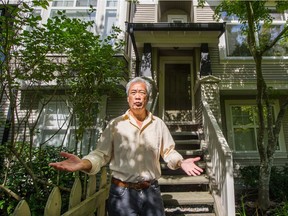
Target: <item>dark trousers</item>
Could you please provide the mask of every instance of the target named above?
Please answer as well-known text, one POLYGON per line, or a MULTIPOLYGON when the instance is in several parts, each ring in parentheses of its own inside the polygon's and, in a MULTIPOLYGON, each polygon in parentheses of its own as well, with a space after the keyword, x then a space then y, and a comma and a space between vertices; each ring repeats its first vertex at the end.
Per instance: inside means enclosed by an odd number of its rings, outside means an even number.
POLYGON ((109 216, 165 216, 164 209, 163 201, 161 195, 160 189, 157 181, 155 181, 151 186, 145 189, 139 190, 118 186, 112 183, 111 185, 110 192, 108 200, 108 212, 109 216))

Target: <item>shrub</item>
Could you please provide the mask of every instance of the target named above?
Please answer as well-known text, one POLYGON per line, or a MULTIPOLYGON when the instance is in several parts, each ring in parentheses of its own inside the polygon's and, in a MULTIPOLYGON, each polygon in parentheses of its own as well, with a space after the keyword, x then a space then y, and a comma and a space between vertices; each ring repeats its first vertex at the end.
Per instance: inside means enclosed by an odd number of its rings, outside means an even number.
MULTIPOLYGON (((47 165, 51 162, 62 160, 59 155, 59 148, 51 147, 46 147, 41 149, 39 148, 32 148, 31 153, 28 151, 29 147, 23 151, 21 158, 24 158, 25 162, 33 172, 36 177, 42 181, 33 181, 33 180, 21 163, 17 160, 12 160, 9 168, 6 172, 8 173, 0 172, 0 178, 4 179, 6 174, 7 180, 5 186, 28 202, 31 212, 31 214, 36 216, 43 215, 46 202, 53 187, 51 183, 68 188, 72 187, 74 180, 74 173, 60 172, 47 165), (32 158, 28 156, 32 154, 32 158)), ((19 202, 6 193, 0 192, 0 215, 4 216, 11 215, 18 203, 19 202)), ((67 191, 61 191, 62 199, 62 210, 67 209, 69 194, 67 191)))

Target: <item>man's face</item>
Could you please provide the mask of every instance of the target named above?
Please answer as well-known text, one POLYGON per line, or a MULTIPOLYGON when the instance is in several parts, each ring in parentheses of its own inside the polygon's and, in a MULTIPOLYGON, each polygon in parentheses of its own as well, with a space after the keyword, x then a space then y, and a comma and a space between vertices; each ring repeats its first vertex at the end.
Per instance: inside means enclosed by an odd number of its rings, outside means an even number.
POLYGON ((147 102, 147 95, 146 86, 144 83, 140 82, 136 83, 132 83, 128 92, 128 96, 127 99, 129 106, 132 111, 142 110, 146 110, 145 109, 147 102))

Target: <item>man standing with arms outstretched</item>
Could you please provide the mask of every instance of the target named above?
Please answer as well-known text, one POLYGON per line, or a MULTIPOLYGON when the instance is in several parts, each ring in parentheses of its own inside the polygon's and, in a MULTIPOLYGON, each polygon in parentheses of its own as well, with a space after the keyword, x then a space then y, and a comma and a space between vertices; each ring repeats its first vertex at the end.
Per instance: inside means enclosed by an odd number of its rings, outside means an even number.
POLYGON ((175 143, 166 125, 162 120, 146 110, 146 106, 148 101, 151 90, 151 84, 142 78, 136 77, 128 83, 126 87, 127 99, 129 106, 129 110, 123 115, 116 118, 111 121, 103 132, 95 150, 81 159, 74 155, 63 152, 60 154, 68 159, 61 162, 52 163, 48 164, 58 170, 63 170, 72 172, 80 170, 91 175, 96 174, 102 167, 108 163, 111 171, 112 178, 110 192, 108 200, 108 210, 109 216, 165 216, 164 207, 157 179, 161 177, 160 155, 170 169, 176 169, 181 168, 189 175, 195 176, 200 174, 204 171, 193 162, 200 161, 200 157, 185 159, 175 150, 175 143))

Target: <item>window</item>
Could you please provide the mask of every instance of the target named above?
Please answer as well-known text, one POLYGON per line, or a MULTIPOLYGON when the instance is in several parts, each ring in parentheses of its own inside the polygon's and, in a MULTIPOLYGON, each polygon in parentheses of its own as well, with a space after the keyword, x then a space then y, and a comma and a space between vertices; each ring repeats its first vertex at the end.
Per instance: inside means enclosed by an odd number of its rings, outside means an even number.
MULTIPOLYGON (((238 101, 226 101, 227 123, 227 130, 228 140, 232 148, 237 152, 257 152, 257 142, 258 122, 257 106, 251 101, 247 101, 247 103, 243 104, 238 101)), ((275 103, 273 107, 273 115, 275 118, 275 112, 278 108, 275 103)), ((280 145, 282 138, 280 138, 277 151, 282 149, 280 145)), ((267 143, 268 138, 265 132, 265 142, 267 143)))
POLYGON ((116 25, 117 21, 117 12, 118 0, 107 0, 106 4, 105 15, 104 33, 103 35, 104 37, 109 35, 111 33, 112 29, 113 26, 116 25))
POLYGON ((187 23, 187 15, 168 15, 168 22, 173 23, 187 23))
MULTIPOLYGON (((226 38, 227 56, 251 56, 250 52, 248 48, 246 36, 242 34, 241 29, 242 25, 238 24, 231 24, 231 23, 226 25, 226 38)), ((265 56, 287 56, 288 54, 288 44, 283 41, 278 42, 280 43, 273 45, 275 46, 263 55, 265 56)), ((273 24, 269 29, 262 27, 260 31, 261 33, 265 35, 268 41, 270 41, 274 39, 284 27, 284 25, 278 24, 273 24)))
POLYGON ((125 18, 126 11, 127 1, 111 0, 52 0, 52 1, 48 9, 40 9, 42 10, 36 13, 41 14, 42 20, 41 24, 45 24, 49 18, 53 17, 58 16, 57 11, 65 11, 67 16, 70 18, 75 18, 79 19, 83 21, 93 21, 94 25, 90 28, 88 30, 100 36, 101 38, 111 34, 112 26, 114 25, 119 27, 124 30, 125 26, 125 18), (119 12, 123 14, 123 16, 119 16, 119 12))
POLYGON ((41 115, 41 124, 39 128, 41 133, 40 140, 40 145, 44 145, 55 146, 57 147, 62 145, 65 139, 66 133, 69 126, 69 110, 65 103, 62 101, 51 101, 45 106, 42 114, 41 115))
MULTIPOLYGON (((72 19, 75 18, 79 19, 83 21, 93 21, 95 20, 96 12, 92 12, 92 13, 87 9, 69 9, 71 10, 66 10, 66 13, 67 17, 72 18, 72 19)), ((51 12, 50 16, 52 17, 57 16, 57 13, 58 9, 52 9, 51 12)))
POLYGON ((115 7, 116 8, 118 4, 118 0, 107 0, 106 5, 106 7, 115 7))
MULTIPOLYGON (((242 34, 241 30, 244 26, 238 22, 238 17, 233 15, 229 16, 224 11, 222 14, 222 20, 227 22, 226 29, 226 36, 225 40, 226 46, 226 57, 251 57, 250 51, 249 51, 247 43, 247 36, 242 34)), ((274 39, 284 27, 285 23, 285 18, 284 14, 280 13, 276 13, 272 8, 270 13, 273 18, 273 25, 269 28, 263 27, 265 26, 261 24, 259 32, 265 36, 266 42, 264 40, 263 43, 266 43, 274 39)), ((277 43, 274 47, 265 53, 264 52, 264 56, 277 56, 281 57, 284 56, 288 56, 288 44, 283 40, 277 43)))
MULTIPOLYGON (((71 109, 70 111, 65 101, 60 99, 51 101, 45 106, 42 113, 41 113, 39 125, 39 133, 37 134, 36 141, 40 146, 53 146, 58 147, 62 146, 67 148, 70 150, 76 150, 84 154, 88 154, 95 146, 96 142, 98 138, 98 134, 95 127, 88 129, 84 134, 82 140, 76 140, 76 131, 77 127, 76 123, 75 118, 72 118, 71 109)), ((95 116, 95 126, 96 124, 96 114, 95 116)))
POLYGON ((54 0, 52 4, 52 6, 57 7, 72 7, 74 3, 74 0, 54 0))
POLYGON ((76 2, 76 6, 79 7, 91 7, 89 6, 97 7, 97 0, 77 0, 76 2))
POLYGON ((54 0, 52 4, 52 7, 71 7, 75 6, 80 7, 90 7, 90 5, 94 7, 98 6, 97 5, 97 0, 75 0, 77 1, 73 0, 54 0))
MULTIPOLYGON (((74 18, 79 19, 82 21, 96 21, 97 0, 54 0, 52 4, 51 12, 50 13, 50 17, 58 16, 57 12, 65 10, 67 17, 71 18, 72 19, 74 18), (93 12, 90 7, 92 6, 94 8, 93 12)), ((95 29, 96 25, 94 23, 94 26, 90 29, 89 30, 93 32, 95 29)))

